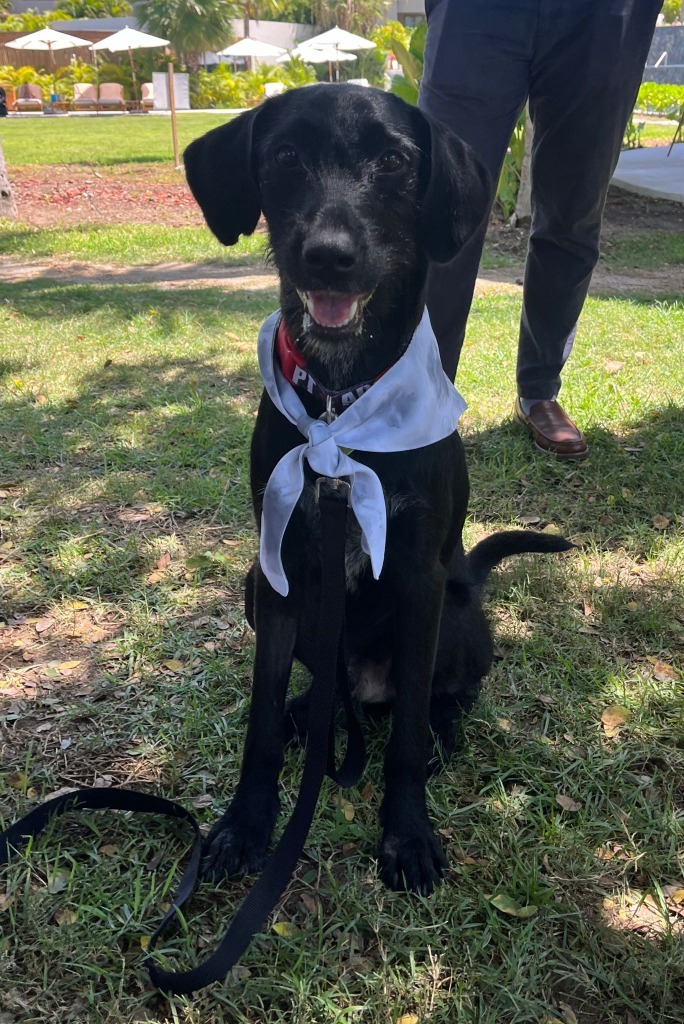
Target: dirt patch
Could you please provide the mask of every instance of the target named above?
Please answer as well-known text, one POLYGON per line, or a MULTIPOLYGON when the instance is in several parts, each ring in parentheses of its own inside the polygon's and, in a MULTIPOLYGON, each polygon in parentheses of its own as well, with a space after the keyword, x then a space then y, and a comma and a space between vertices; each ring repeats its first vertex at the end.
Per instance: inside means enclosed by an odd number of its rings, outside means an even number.
POLYGON ((186 185, 184 175, 170 168, 144 164, 120 165, 109 167, 92 167, 65 164, 23 167, 12 170, 12 183, 21 221, 38 228, 65 227, 87 224, 116 224, 127 223, 175 226, 193 226, 204 224, 202 216, 186 185))
MULTIPOLYGON (((273 289, 278 287, 278 275, 259 267, 230 267, 218 262, 174 263, 130 267, 87 263, 60 259, 22 262, 0 257, 0 285, 32 280, 49 280, 62 284, 121 285, 152 285, 164 290, 176 287, 191 288, 217 287, 246 290, 273 289)), ((666 267, 656 271, 615 272, 598 266, 592 279, 591 294, 604 295, 651 295, 677 293, 681 288, 682 267, 666 267)), ((476 283, 475 297, 487 294, 519 294, 522 290, 523 264, 518 265, 481 271, 476 283)))
POLYGON ((37 261, 18 261, 0 257, 0 283, 6 284, 39 279, 55 281, 61 284, 109 285, 116 284, 150 284, 166 289, 178 286, 193 288, 219 286, 246 289, 277 288, 278 278, 274 273, 258 265, 254 267, 231 267, 219 262, 182 263, 178 262, 145 266, 124 267, 104 264, 92 264, 80 261, 66 261, 60 258, 37 261))
MULTIPOLYGON (((612 242, 622 239, 626 233, 632 234, 650 231, 661 231, 669 233, 684 233, 684 204, 647 197, 611 187, 607 198, 602 229, 603 242, 612 242)), ((487 248, 492 254, 519 261, 523 265, 527 248, 528 230, 523 228, 513 228, 501 221, 493 220, 487 235, 487 248)))

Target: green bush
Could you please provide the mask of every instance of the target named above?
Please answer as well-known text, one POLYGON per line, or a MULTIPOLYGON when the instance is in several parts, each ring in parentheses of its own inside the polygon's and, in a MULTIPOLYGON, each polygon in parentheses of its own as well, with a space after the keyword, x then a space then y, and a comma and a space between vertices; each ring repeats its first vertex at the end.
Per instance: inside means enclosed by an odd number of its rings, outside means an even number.
POLYGON ((233 73, 226 64, 221 64, 211 71, 200 69, 197 76, 191 76, 191 104, 194 109, 221 108, 243 108, 256 105, 264 100, 264 87, 266 83, 280 81, 285 85, 286 89, 298 87, 316 80, 315 70, 300 60, 294 59, 283 65, 265 65, 254 71, 233 73))
POLYGON ((635 107, 637 111, 644 113, 655 113, 663 115, 679 111, 680 107, 684 102, 684 85, 666 84, 650 82, 644 82, 640 87, 635 107))

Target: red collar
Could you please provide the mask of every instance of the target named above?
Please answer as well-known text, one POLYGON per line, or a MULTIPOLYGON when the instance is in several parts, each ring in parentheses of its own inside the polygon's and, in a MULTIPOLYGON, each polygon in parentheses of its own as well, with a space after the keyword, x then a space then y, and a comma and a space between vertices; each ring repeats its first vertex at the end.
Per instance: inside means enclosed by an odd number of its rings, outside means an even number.
POLYGON ((364 394, 386 371, 374 378, 353 387, 336 391, 332 391, 322 386, 308 369, 306 359, 296 346, 282 318, 276 333, 276 353, 283 375, 294 386, 318 398, 325 407, 329 398, 334 413, 338 415, 364 394))

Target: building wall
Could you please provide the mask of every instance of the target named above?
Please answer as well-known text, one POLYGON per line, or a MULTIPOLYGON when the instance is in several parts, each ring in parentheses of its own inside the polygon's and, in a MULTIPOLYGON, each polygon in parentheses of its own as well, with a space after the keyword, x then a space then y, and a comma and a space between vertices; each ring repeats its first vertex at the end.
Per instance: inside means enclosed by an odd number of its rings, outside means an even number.
POLYGON ((425 21, 425 4, 424 0, 394 0, 389 7, 385 16, 385 20, 396 20, 408 26, 406 27, 412 27, 425 21))
POLYGON ((664 26, 656 28, 644 71, 643 80, 660 83, 684 84, 684 26, 664 26), (653 66, 664 52, 668 55, 659 67, 653 66))
POLYGON ((55 9, 57 0, 12 0, 11 7, 11 13, 20 14, 24 13, 30 10, 34 11, 40 14, 44 14, 55 9))

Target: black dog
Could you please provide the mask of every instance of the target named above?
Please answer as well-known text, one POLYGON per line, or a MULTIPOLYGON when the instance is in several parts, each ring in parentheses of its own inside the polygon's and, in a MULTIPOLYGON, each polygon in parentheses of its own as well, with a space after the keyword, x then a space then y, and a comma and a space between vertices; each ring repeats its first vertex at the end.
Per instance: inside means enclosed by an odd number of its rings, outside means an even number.
MULTIPOLYGON (((456 136, 395 96, 362 87, 318 85, 278 96, 192 143, 184 154, 188 182, 212 232, 227 246, 254 230, 262 211, 268 224, 272 255, 281 277, 281 316, 313 376, 328 390, 338 392, 378 378, 405 351, 422 316, 428 260, 449 261, 478 228, 489 207, 489 181, 471 151, 456 136)), ((386 884, 428 894, 448 866, 428 819, 424 795, 433 730, 446 756, 452 751, 457 717, 471 706, 492 660, 492 642, 479 595, 490 569, 506 556, 526 551, 561 551, 573 546, 559 538, 523 530, 496 534, 465 555, 461 538, 468 501, 468 480, 461 440, 456 432, 441 441, 412 451, 383 454, 354 453, 354 458, 376 471, 385 495, 388 524, 384 566, 377 581, 359 544, 359 530, 350 529, 347 545, 347 656, 351 683, 360 702, 392 703, 393 725, 386 753, 380 870, 386 884)), ((252 872, 262 864, 279 810, 278 781, 287 733, 304 729, 306 694, 284 708, 293 656, 312 666, 320 585, 319 522, 313 495, 314 474, 307 468, 306 485, 283 539, 282 558, 291 589, 285 598, 274 591, 256 562, 248 580, 247 612, 257 630, 253 696, 240 781, 232 803, 209 837, 204 871, 214 876, 252 872)), ((251 483, 256 522, 260 524, 264 489, 277 462, 304 439, 264 392, 252 440, 251 483)), ((301 399, 311 417, 322 413, 320 398, 303 390, 301 399)))

